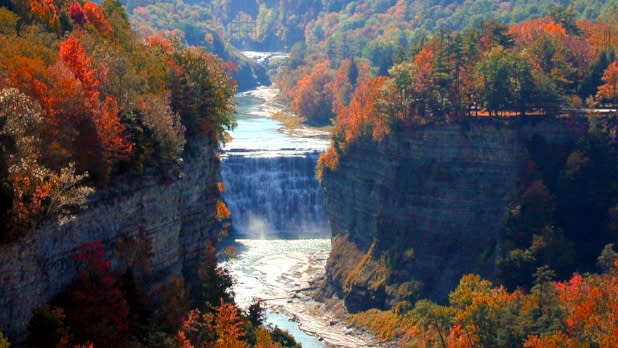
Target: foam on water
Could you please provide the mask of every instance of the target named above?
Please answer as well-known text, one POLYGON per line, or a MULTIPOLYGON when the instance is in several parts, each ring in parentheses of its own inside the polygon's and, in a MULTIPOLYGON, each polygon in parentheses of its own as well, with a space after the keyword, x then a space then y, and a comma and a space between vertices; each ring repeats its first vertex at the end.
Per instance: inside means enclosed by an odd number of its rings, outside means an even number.
MULTIPOLYGON (((275 313, 268 305, 289 306, 289 298, 299 286, 306 286, 308 270, 323 271, 330 247, 329 231, 327 226, 322 191, 315 177, 315 167, 319 153, 329 146, 327 133, 306 129, 293 135, 284 133, 280 122, 271 118, 274 113, 283 110, 276 102, 277 88, 263 87, 237 95, 237 128, 231 133, 232 141, 225 145, 221 170, 225 187, 224 198, 232 213, 234 232, 239 239, 235 241, 239 256, 225 263, 237 281, 234 289, 237 303, 245 309, 254 298, 267 299, 267 322, 286 329, 305 347, 324 347, 325 345, 313 336, 302 331, 303 325, 315 328, 316 319, 298 319, 299 323, 291 320, 289 316, 275 313)), ((332 330, 318 325, 320 332, 332 330)))

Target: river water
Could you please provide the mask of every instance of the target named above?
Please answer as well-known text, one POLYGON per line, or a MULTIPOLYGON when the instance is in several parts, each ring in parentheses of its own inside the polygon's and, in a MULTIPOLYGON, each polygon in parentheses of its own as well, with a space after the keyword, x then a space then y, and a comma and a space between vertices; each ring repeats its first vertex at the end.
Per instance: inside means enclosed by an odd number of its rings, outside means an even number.
POLYGON ((373 340, 335 317, 324 304, 314 301, 312 296, 321 280, 330 248, 330 237, 321 189, 314 175, 314 168, 320 152, 328 147, 328 135, 320 131, 302 130, 292 135, 283 131, 281 123, 269 117, 281 109, 274 101, 278 90, 264 87, 237 95, 237 128, 231 133, 233 140, 224 147, 221 172, 225 187, 224 197, 232 213, 234 242, 238 256, 223 263, 237 280, 234 289, 237 303, 244 309, 256 299, 262 300, 266 308, 266 322, 289 331, 303 347, 364 347, 374 345, 373 340))

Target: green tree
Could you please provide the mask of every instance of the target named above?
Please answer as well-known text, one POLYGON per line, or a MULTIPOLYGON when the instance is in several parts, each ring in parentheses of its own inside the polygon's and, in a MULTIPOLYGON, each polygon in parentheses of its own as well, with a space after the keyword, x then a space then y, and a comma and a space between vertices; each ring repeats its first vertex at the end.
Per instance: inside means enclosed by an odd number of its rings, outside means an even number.
POLYGON ((504 110, 511 106, 512 97, 509 78, 512 74, 512 67, 506 54, 505 49, 501 46, 497 46, 485 54, 478 66, 478 75, 481 91, 480 95, 483 104, 489 113, 495 115, 500 111, 504 110))
POLYGON ((236 123, 233 115, 235 86, 229 78, 219 58, 198 48, 188 48, 175 52, 173 57, 178 67, 170 76, 170 86, 172 90, 171 103, 174 110, 180 114, 189 136, 206 135, 210 137, 215 144, 223 143, 225 132, 235 127, 236 123))

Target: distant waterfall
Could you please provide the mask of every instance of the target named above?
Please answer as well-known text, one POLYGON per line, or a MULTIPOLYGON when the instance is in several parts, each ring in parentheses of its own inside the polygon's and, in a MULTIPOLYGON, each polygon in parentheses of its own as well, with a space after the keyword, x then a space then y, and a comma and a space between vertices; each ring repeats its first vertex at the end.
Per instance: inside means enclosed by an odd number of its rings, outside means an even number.
POLYGON ((224 197, 232 213, 234 231, 238 234, 253 238, 298 237, 329 237, 322 190, 314 176, 318 152, 308 152, 289 155, 276 154, 272 157, 258 156, 230 155, 224 158, 222 165, 222 175, 225 185, 224 197))

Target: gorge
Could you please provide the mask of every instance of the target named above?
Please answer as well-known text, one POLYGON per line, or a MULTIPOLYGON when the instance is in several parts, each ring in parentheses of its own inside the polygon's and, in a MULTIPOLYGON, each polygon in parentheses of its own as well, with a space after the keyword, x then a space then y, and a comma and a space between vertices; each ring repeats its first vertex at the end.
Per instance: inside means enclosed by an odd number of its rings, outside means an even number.
POLYGON ((229 269, 236 280, 234 288, 236 302, 245 309, 256 300, 261 300, 266 310, 266 322, 288 330, 303 347, 322 347, 326 346, 355 347, 373 345, 373 338, 352 328, 338 317, 324 304, 316 301, 313 296, 321 280, 330 245, 323 194, 315 175, 315 167, 319 153, 328 145, 328 135, 319 131, 307 131, 304 136, 294 136, 282 131, 284 125, 269 117, 280 108, 274 102, 277 90, 272 87, 259 89, 238 94, 237 127, 231 134, 233 140, 224 147, 221 173, 225 188, 223 196, 232 214, 234 246, 237 252, 236 256, 224 262, 223 266, 229 269))
POLYGON ((385 141, 377 142, 366 138, 353 142, 341 156, 337 170, 326 170, 322 183, 325 191, 327 212, 333 236, 332 250, 327 266, 327 278, 322 292, 327 296, 334 294, 345 299, 346 307, 353 312, 375 308, 389 308, 399 301, 406 300, 412 302, 419 297, 444 301, 464 274, 475 273, 489 279, 496 279, 497 258, 500 254, 503 217, 511 195, 518 184, 520 171, 525 162, 527 146, 532 138, 541 137, 550 144, 565 146, 574 142, 576 131, 561 120, 540 118, 524 120, 492 119, 474 119, 458 124, 396 129, 385 141))
POLYGON ((118 182, 113 191, 93 197, 89 203, 89 208, 81 213, 76 221, 60 226, 53 220, 39 229, 31 231, 21 242, 4 246, 0 251, 0 322, 6 335, 14 342, 22 342, 27 334, 27 328, 34 308, 48 303, 71 284, 79 273, 79 261, 75 258, 83 244, 96 240, 103 241, 109 258, 115 260, 114 270, 128 267, 121 261, 133 257, 122 253, 118 247, 121 243, 136 240, 141 230, 152 243, 152 271, 155 283, 163 284, 174 278, 183 279, 188 283, 195 283, 196 277, 195 270, 209 240, 216 236, 221 227, 215 217, 215 208, 219 195, 216 184, 219 180, 219 164, 212 145, 205 138, 188 144, 195 155, 185 158, 182 173, 168 183, 163 183, 159 176, 131 181, 118 182))

